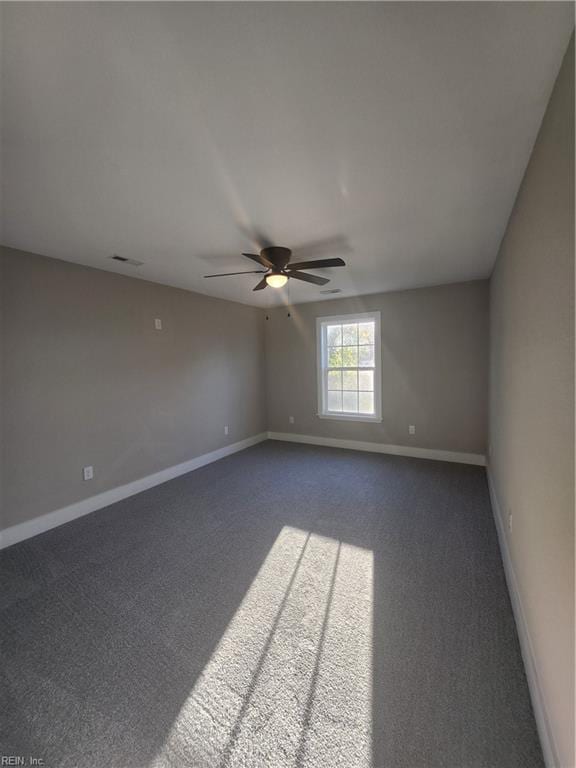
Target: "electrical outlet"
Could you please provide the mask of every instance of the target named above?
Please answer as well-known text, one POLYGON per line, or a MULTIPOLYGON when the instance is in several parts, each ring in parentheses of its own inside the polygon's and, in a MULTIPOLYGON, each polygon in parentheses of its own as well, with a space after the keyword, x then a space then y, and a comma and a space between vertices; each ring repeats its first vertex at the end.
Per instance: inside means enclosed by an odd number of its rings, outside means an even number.
POLYGON ((229 428, 227 424, 225 427, 224 425, 224 434, 226 437, 229 433, 229 428))
POLYGON ((162 321, 160 318, 156 318, 154 321, 154 325, 156 330, 162 330, 162 321))
POLYGON ((93 479, 94 473, 93 466, 87 466, 83 468, 83 478, 85 481, 93 479))
POLYGON ((289 416, 289 422, 290 424, 294 424, 295 421, 294 416, 289 416))
POLYGON ((512 512, 513 511, 509 510, 508 515, 508 529, 510 533, 512 533, 513 527, 513 517, 512 512))
POLYGON ((415 435, 416 433, 416 429, 415 425, 409 425, 408 430, 409 435, 415 435))

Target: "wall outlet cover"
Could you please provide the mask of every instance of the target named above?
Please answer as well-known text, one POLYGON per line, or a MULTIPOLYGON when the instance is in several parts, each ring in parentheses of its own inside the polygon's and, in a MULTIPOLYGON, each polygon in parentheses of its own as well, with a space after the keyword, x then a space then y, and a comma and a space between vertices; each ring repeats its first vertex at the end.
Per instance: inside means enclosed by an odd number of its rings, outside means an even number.
POLYGON ((154 321, 155 329, 158 330, 162 330, 162 321, 160 318, 156 318, 154 321))
POLYGON ((93 466, 87 466, 83 468, 83 477, 84 481, 93 479, 94 473, 93 466))

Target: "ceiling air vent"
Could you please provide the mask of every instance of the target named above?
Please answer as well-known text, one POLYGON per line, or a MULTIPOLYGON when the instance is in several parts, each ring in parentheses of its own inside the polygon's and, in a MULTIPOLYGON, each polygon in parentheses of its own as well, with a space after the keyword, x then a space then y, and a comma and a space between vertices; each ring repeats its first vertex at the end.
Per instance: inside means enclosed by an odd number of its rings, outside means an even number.
POLYGON ((336 288, 334 289, 329 289, 320 291, 321 294, 337 294, 341 292, 341 289, 336 288))
POLYGON ((132 266, 142 266, 143 262, 133 259, 117 255, 118 254, 114 254, 108 258, 119 262, 128 264, 132 266))

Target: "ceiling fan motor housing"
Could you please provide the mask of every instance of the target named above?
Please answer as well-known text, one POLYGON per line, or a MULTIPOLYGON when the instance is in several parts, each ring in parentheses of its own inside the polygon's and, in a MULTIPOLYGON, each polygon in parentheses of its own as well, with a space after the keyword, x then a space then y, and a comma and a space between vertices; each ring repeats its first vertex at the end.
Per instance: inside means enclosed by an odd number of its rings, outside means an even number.
POLYGON ((276 270, 283 270, 289 262, 292 251, 288 248, 276 246, 271 246, 263 249, 262 248, 261 255, 263 257, 273 264, 276 270))

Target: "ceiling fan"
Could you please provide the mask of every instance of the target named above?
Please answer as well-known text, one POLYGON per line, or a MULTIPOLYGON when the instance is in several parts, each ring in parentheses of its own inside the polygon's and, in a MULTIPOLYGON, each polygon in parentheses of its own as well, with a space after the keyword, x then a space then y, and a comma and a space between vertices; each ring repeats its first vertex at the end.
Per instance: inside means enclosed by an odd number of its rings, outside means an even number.
POLYGON ((290 263, 292 252, 289 248, 274 246, 269 246, 262 249, 259 254, 243 253, 242 255, 260 264, 264 269, 250 271, 208 275, 203 277, 208 278, 244 274, 263 274, 264 276, 253 290, 258 291, 268 286, 279 288, 285 285, 290 278, 318 285, 325 285, 330 279, 315 275, 307 274, 305 270, 316 268, 323 268, 345 266, 344 260, 340 258, 332 258, 309 261, 290 263))

